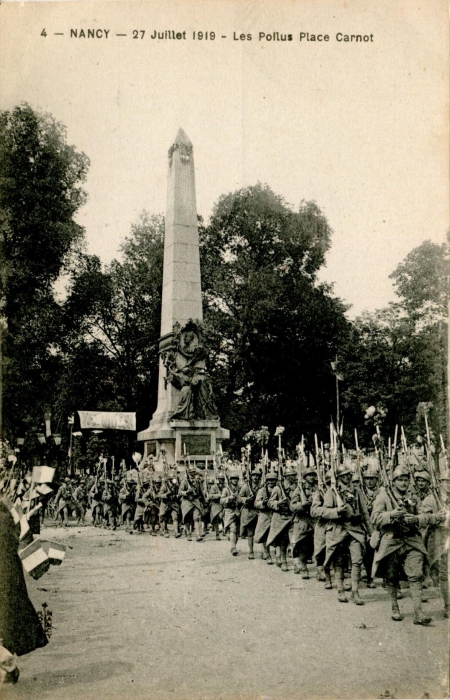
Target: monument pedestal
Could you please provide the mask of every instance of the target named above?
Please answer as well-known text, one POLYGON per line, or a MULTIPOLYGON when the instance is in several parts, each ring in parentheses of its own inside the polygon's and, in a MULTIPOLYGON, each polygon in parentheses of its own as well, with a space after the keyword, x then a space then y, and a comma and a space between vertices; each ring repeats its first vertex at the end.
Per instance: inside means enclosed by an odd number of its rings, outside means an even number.
POLYGON ((219 452, 222 441, 229 438, 229 430, 222 428, 219 420, 198 420, 192 421, 174 420, 159 427, 151 425, 148 429, 139 433, 138 439, 145 442, 145 456, 153 455, 156 462, 160 460, 161 448, 164 448, 168 463, 173 463, 183 459, 185 455, 197 462, 212 461, 214 453, 219 452))

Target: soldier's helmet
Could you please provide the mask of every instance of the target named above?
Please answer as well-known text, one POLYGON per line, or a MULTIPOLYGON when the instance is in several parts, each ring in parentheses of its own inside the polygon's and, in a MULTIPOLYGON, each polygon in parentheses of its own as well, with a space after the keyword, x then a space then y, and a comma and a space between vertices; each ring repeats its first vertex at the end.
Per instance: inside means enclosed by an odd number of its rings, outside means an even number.
POLYGON ((365 471, 363 473, 363 478, 379 478, 379 474, 378 470, 375 466, 371 465, 369 465, 365 471))
POLYGON ((224 481, 225 479, 225 477, 223 473, 221 472, 220 471, 217 475, 217 480, 224 481))
POLYGON ((238 480, 239 480, 240 476, 239 472, 236 470, 230 470, 229 473, 229 479, 238 480))
POLYGON ((64 479, 64 483, 66 483, 66 484, 71 482, 71 479, 69 477, 65 477, 64 479))
POLYGON ((440 481, 444 481, 446 482, 450 481, 450 471, 446 470, 444 471, 442 471, 439 478, 440 478, 440 481))
POLYGON ((154 483, 162 483, 162 475, 160 474, 156 474, 153 479, 154 483))
POLYGON ((421 469, 414 471, 414 477, 415 479, 419 478, 428 481, 426 482, 431 482, 431 478, 429 472, 425 470, 421 469))
POLYGON ((269 481, 276 481, 278 477, 277 478, 277 473, 274 471, 269 471, 266 475, 266 480, 269 481))
POLYGON ((393 473, 392 478, 394 480, 400 477, 401 477, 405 476, 410 477, 410 472, 408 468, 402 465, 398 465, 400 466, 397 466, 393 473))
POLYGON ((317 472, 315 468, 311 467, 307 467, 303 473, 303 477, 309 476, 313 476, 317 478, 317 472))
POLYGON ((259 469, 252 471, 250 475, 252 477, 250 478, 258 479, 261 477, 261 473, 259 469))
POLYGON ((325 484, 331 484, 331 472, 329 469, 325 474, 325 484))
POLYGON ((336 478, 340 478, 346 475, 351 475, 354 473, 353 472, 348 465, 342 464, 336 470, 336 478))
POLYGON ((290 465, 289 465, 284 469, 283 476, 286 477, 290 477, 297 476, 297 473, 294 468, 290 465))

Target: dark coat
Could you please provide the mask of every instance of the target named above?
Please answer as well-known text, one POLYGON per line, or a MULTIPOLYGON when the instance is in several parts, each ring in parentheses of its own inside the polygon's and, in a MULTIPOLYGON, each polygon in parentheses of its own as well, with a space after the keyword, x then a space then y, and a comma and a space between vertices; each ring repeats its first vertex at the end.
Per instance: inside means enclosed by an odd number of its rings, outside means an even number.
POLYGON ((248 484, 244 484, 239 491, 238 502, 242 504, 242 508, 240 518, 240 527, 241 529, 240 534, 241 538, 246 532, 246 528, 250 525, 254 524, 256 527, 256 521, 258 517, 258 511, 254 506, 255 498, 255 494, 248 484))
POLYGON ((19 656, 26 654, 38 648, 45 646, 48 642, 36 612, 28 596, 22 565, 17 552, 19 538, 14 521, 6 505, 0 501, 0 637, 5 648, 19 656))
POLYGON ((255 506, 258 510, 258 518, 254 538, 256 543, 265 543, 268 534, 270 529, 272 516, 272 512, 267 505, 270 497, 267 489, 267 485, 263 485, 258 491, 255 498, 255 506))
POLYGON ((336 494, 334 488, 329 488, 325 494, 322 512, 322 517, 328 521, 326 528, 326 557, 324 565, 329 564, 335 553, 337 548, 346 538, 349 535, 358 541, 364 549, 366 544, 367 536, 371 534, 373 528, 363 495, 358 487, 354 485, 353 489, 348 488, 347 492, 353 491, 353 498, 351 509, 353 514, 349 516, 338 513, 338 504, 336 494))
POLYGON ((418 525, 405 526, 395 521, 391 521, 390 511, 394 510, 395 505, 385 489, 381 487, 374 504, 372 514, 372 521, 375 528, 381 532, 381 539, 374 558, 372 576, 379 576, 383 578, 386 559, 400 549, 404 544, 423 553, 426 558, 427 552, 419 528, 426 528, 432 520, 429 514, 418 514, 418 504, 412 500, 407 508, 410 513, 418 516, 418 525))
POLYGON ((211 524, 215 524, 216 519, 221 518, 224 508, 220 502, 221 494, 221 490, 217 484, 212 484, 209 490, 208 496, 208 500, 210 504, 210 520, 211 524))
POLYGON ((293 523, 293 516, 289 508, 289 501, 290 495, 295 487, 290 488, 286 487, 284 488, 287 498, 287 503, 284 502, 284 498, 281 487, 278 483, 273 490, 268 503, 268 507, 273 511, 270 529, 266 544, 269 546, 278 546, 280 538, 288 533, 293 523))

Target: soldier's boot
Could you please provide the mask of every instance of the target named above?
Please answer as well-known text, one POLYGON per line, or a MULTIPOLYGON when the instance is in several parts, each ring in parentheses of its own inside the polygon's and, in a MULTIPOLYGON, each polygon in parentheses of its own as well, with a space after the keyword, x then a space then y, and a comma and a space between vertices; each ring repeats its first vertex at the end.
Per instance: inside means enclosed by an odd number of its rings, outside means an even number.
POLYGON ((215 539, 220 542, 221 538, 219 534, 219 523, 215 523, 214 527, 215 533, 215 539))
POLYGON ((282 563, 280 551, 280 547, 276 547, 276 565, 280 567, 281 567, 282 563))
POLYGON ((286 547, 280 547, 281 568, 282 572, 287 572, 288 570, 287 560, 286 555, 286 551, 287 551, 286 547))
POLYGON ((348 603, 348 599, 345 592, 344 585, 344 573, 342 567, 335 567, 335 575, 338 591, 338 602, 348 603))
POLYGON ((170 535, 167 522, 165 522, 164 525, 164 537, 169 539, 170 535))
POLYGON ((269 556, 267 560, 267 564, 272 566, 275 562, 276 556, 276 548, 272 547, 268 547, 264 545, 267 550, 268 550, 269 556))
POLYGON ((449 594, 448 579, 441 579, 439 583, 440 589, 444 604, 444 618, 449 618, 449 594))
POLYGON ((175 534, 175 538, 179 538, 181 537, 181 533, 179 527, 179 523, 177 519, 174 519, 173 521, 175 534))
POLYGON ((402 621, 403 617, 400 611, 397 598, 397 588, 395 584, 386 583, 386 588, 391 600, 391 619, 395 621, 402 621))
POLYGON ((268 545, 263 544, 263 550, 262 559, 266 561, 270 558, 270 554, 269 549, 267 546, 268 545))
POLYGON ((309 579, 309 574, 307 566, 307 560, 305 556, 300 555, 300 568, 301 578, 304 579, 309 579))
POLYGON ((186 528, 186 533, 187 541, 192 541, 191 529, 191 525, 190 524, 185 526, 186 528))
POLYGON ((329 590, 333 588, 331 577, 331 571, 329 567, 324 567, 325 581, 325 589, 329 590))
POLYGON ((300 574, 301 572, 300 559, 299 557, 295 557, 293 558, 294 568, 294 574, 300 574))
POLYGON ((202 542, 203 540, 203 535, 201 529, 201 523, 200 521, 196 521, 195 523, 196 541, 198 542, 202 542))
POLYGON ((359 593, 360 568, 360 565, 355 564, 352 565, 351 576, 352 591, 351 595, 352 599, 355 604, 360 606, 365 605, 365 602, 360 598, 359 593))
POLYGON ((425 615, 422 610, 422 596, 421 592, 422 584, 419 580, 414 582, 410 582, 410 589, 411 595, 413 602, 414 614, 413 623, 417 625, 427 625, 431 622, 432 618, 425 615))
POLYGON ((323 566, 318 566, 317 569, 316 575, 316 579, 319 581, 324 582, 326 581, 326 577, 324 571, 323 566))
POLYGON ((237 541, 237 535, 235 532, 231 532, 230 535, 231 549, 231 553, 233 556, 237 556, 238 552, 236 547, 237 541))
POLYGON ((248 538, 247 536, 248 548, 248 559, 252 560, 255 558, 254 553, 254 540, 253 536, 249 536, 248 538))

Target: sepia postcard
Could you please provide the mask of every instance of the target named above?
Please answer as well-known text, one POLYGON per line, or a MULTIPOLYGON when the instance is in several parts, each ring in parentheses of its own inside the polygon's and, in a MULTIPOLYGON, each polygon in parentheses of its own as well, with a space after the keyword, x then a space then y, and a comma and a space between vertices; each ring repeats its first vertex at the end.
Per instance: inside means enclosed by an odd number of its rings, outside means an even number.
MULTIPOLYGON (((448 614, 448 377, 449 65, 448 3, 443 0, 124 0, 10 2, 0 2, 0 208, 1 256, 0 299, 1 353, 0 492, 19 529, 26 590, 5 563, 0 565, 0 676, 0 697, 9 700, 300 700, 449 697, 448 614), (31 642, 33 623, 24 614, 29 596, 47 640, 31 642), (22 641, 8 643, 11 625, 22 641)), ((12 555, 6 530, 0 534, 0 559, 12 555)))

